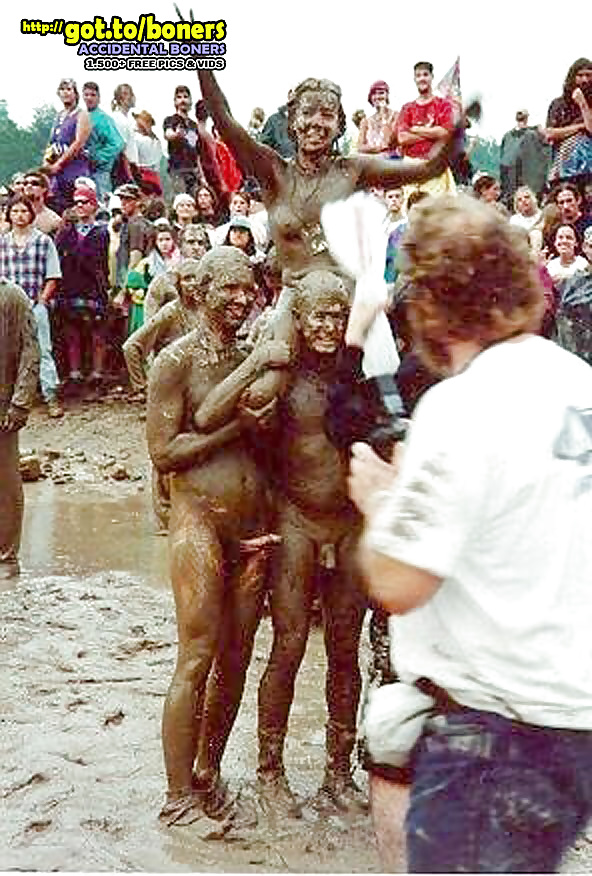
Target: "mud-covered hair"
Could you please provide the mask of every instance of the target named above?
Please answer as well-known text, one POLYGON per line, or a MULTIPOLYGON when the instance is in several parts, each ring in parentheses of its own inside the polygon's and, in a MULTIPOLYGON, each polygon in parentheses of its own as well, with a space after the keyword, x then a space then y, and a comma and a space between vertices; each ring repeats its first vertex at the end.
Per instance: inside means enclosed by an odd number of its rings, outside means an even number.
POLYGON ((527 240, 494 209, 466 195, 457 196, 443 195, 437 198, 430 197, 415 207, 410 215, 409 226, 402 244, 406 273, 413 290, 409 297, 407 311, 418 350, 427 364, 439 370, 448 364, 448 342, 453 341, 474 341, 483 346, 526 331, 536 331, 544 310, 544 295, 527 240))
POLYGON ((318 301, 325 300, 341 304, 349 310, 350 298, 347 288, 340 277, 334 273, 327 270, 316 270, 309 273, 297 283, 293 297, 292 308, 296 314, 318 301))
POLYGON ((213 279, 224 283, 230 280, 233 270, 240 269, 248 269, 254 279, 254 272, 248 257, 240 250, 233 246, 222 245, 213 248, 204 254, 199 261, 196 273, 200 289, 200 296, 204 298, 213 279))
POLYGON ((297 141, 294 126, 295 117, 300 99, 304 93, 309 91, 332 94, 338 100, 338 122, 339 128, 335 141, 341 137, 345 132, 347 123, 345 114, 342 103, 342 93, 340 87, 330 80, 324 79, 307 78, 292 90, 287 106, 288 124, 288 133, 293 142, 297 141))

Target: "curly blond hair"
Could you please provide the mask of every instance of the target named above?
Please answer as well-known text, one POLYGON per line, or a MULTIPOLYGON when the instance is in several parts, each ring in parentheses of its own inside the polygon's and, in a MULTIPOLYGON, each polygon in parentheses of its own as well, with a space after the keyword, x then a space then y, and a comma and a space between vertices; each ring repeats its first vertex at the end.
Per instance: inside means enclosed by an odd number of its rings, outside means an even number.
POLYGON ((448 344, 452 341, 473 341, 483 347, 520 333, 537 330, 544 312, 544 295, 537 271, 524 236, 492 207, 467 196, 443 195, 423 201, 412 210, 408 230, 403 241, 403 251, 406 262, 405 271, 413 287, 408 299, 407 310, 418 351, 430 366, 441 370, 449 365, 448 344))

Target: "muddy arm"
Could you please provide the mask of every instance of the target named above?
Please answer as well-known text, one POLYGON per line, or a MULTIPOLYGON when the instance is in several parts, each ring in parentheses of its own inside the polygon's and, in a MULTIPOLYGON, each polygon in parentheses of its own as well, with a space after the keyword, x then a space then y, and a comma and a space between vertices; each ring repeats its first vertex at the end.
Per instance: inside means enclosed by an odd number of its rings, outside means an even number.
POLYGON ((176 351, 165 350, 157 359, 151 370, 148 385, 147 424, 147 439, 150 456, 156 468, 163 473, 181 471, 201 463, 223 446, 237 437, 241 429, 239 422, 235 419, 220 428, 206 434, 182 431, 185 405, 185 387, 189 360, 179 356, 176 351))
POLYGON ((170 320, 168 312, 160 310, 149 320, 133 332, 123 345, 123 352, 130 379, 135 390, 143 390, 146 386, 147 379, 144 364, 150 352, 154 349, 160 335, 168 326, 170 320))
POLYGON ((194 422, 198 430, 210 430, 218 428, 235 415, 238 402, 246 389, 252 384, 265 368, 275 367, 280 368, 289 362, 290 354, 288 345, 280 341, 269 341, 257 345, 245 360, 224 380, 210 391, 194 415, 194 422))
POLYGON ((27 411, 31 408, 35 397, 39 375, 40 352, 37 337, 37 328, 32 308, 28 306, 26 318, 24 319, 21 334, 21 351, 16 379, 14 385, 11 401, 12 405, 27 411))
POLYGON ((358 155, 351 159, 355 162, 358 173, 357 188, 367 189, 376 186, 387 188, 398 187, 412 183, 421 183, 438 176, 442 174, 450 164, 454 146, 455 134, 445 141, 434 148, 429 158, 422 160, 412 161, 405 159, 398 161, 393 161, 376 156, 358 155))
POLYGON ((232 116, 226 99, 211 71, 199 70, 198 76, 203 97, 214 122, 222 138, 232 150, 244 174, 254 176, 267 191, 275 192, 277 186, 277 178, 283 167, 283 160, 270 147, 257 143, 239 123, 232 116))

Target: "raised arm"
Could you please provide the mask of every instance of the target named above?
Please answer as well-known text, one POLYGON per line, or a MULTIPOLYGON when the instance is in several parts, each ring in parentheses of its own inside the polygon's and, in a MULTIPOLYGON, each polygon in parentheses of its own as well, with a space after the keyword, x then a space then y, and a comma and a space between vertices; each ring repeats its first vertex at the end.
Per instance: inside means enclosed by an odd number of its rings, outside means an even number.
POLYGON ((357 188, 366 189, 376 186, 387 189, 401 186, 412 183, 420 183, 442 174, 449 165, 452 157, 454 136, 452 134, 449 139, 437 145, 426 160, 405 159, 394 161, 377 156, 363 155, 357 155, 349 159, 356 163, 357 177, 357 188))
POLYGON ((217 129, 223 139, 232 150, 236 159, 245 175, 254 176, 267 191, 274 193, 277 188, 277 180, 283 166, 283 159, 269 147, 257 142, 248 133, 233 117, 225 97, 211 71, 199 70, 198 76, 203 97, 217 129))

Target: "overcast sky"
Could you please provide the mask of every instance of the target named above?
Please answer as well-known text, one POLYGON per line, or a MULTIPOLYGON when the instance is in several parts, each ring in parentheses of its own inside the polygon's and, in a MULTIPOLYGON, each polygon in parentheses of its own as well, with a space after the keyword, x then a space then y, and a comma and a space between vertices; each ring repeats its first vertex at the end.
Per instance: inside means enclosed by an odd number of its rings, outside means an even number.
MULTIPOLYGON (((227 26, 227 67, 217 75, 235 116, 245 125, 253 107, 260 104, 269 115, 284 101, 289 88, 308 76, 331 78, 341 86, 348 122, 355 108, 369 109, 366 98, 369 85, 378 78, 390 83, 392 106, 397 107, 416 96, 411 70, 416 60, 432 60, 437 82, 460 54, 463 97, 482 94, 484 114, 480 131, 498 138, 513 125, 517 108, 529 108, 531 124, 544 123, 549 101, 560 94, 567 69, 576 58, 592 54, 590 39, 592 16, 589 3, 581 0, 569 5, 572 33, 547 1, 500 0, 484 9, 480 3, 426 0, 334 4, 323 0, 299 0, 293 3, 258 0, 195 0, 194 14, 201 21, 225 19, 227 26)), ((69 2, 50 4, 39 1, 15 3, 5 0, 3 7, 3 74, 0 86, 0 97, 8 101, 9 115, 23 127, 31 123, 33 107, 48 103, 59 106, 55 93, 60 77, 74 77, 80 86, 87 78, 99 81, 105 110, 117 83, 130 82, 137 97, 137 109, 148 109, 157 120, 156 133, 162 135, 162 118, 172 112, 172 94, 176 83, 189 84, 194 98, 199 95, 195 71, 86 71, 75 47, 66 46, 61 35, 21 35, 20 18, 51 20, 56 17, 75 21, 83 11, 87 21, 100 14, 108 23, 114 14, 129 22, 150 11, 161 21, 176 19, 172 3, 127 1, 120 6, 110 0, 94 5, 69 2)))

